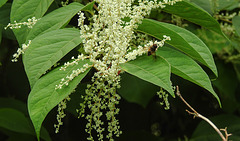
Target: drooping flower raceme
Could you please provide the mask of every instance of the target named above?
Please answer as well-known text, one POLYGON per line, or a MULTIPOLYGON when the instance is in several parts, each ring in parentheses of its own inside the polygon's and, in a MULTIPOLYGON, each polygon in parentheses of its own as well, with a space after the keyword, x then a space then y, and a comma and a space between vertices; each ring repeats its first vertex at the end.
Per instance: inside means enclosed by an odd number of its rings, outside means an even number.
POLYGON ((67 85, 69 81, 85 70, 90 67, 94 67, 96 70, 92 79, 92 83, 87 85, 86 94, 83 98, 84 102, 80 104, 81 109, 78 109, 80 117, 85 117, 88 121, 86 128, 86 132, 90 135, 87 140, 94 140, 92 134, 92 130, 96 130, 98 134, 98 140, 113 140, 114 135, 118 137, 121 133, 119 122, 116 117, 120 110, 117 106, 121 97, 116 92, 117 88, 120 88, 120 73, 121 71, 120 64, 136 59, 137 56, 147 53, 148 47, 154 44, 157 44, 157 48, 163 46, 165 41, 171 38, 165 35, 162 41, 144 41, 144 44, 135 44, 134 40, 139 38, 141 34, 134 32, 144 17, 148 15, 153 8, 163 8, 167 5, 171 5, 181 0, 164 0, 163 2, 139 0, 137 5, 133 5, 134 0, 95 0, 98 4, 98 13, 88 20, 92 22, 90 25, 85 25, 84 22, 86 19, 83 12, 79 11, 79 17, 78 21, 80 29, 80 34, 83 41, 84 50, 87 55, 80 55, 71 63, 66 63, 62 70, 64 70, 67 66, 72 65, 84 59, 89 59, 93 65, 86 65, 77 72, 73 72, 73 75, 63 78, 62 81, 56 88, 62 88, 63 85, 67 85), (107 125, 108 125, 107 129, 104 128, 103 115, 108 122, 107 125), (90 110, 90 113, 85 113, 86 108, 90 110), (106 138, 102 135, 107 133, 106 138))

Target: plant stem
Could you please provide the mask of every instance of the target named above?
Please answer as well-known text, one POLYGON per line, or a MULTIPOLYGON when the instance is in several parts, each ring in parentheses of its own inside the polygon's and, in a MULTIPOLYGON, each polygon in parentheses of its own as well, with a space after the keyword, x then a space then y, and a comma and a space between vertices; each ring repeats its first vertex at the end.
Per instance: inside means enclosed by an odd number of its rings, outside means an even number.
POLYGON ((223 129, 218 129, 216 125, 214 123, 204 116, 200 114, 193 108, 188 104, 182 96, 179 90, 179 88, 180 87, 176 86, 176 95, 180 97, 180 99, 194 112, 191 112, 187 110, 186 111, 190 114, 194 115, 194 118, 197 117, 202 119, 212 126, 213 128, 219 135, 222 139, 224 141, 228 141, 228 137, 232 135, 227 133, 227 128, 223 129), (225 132, 225 136, 222 134, 220 130, 223 130, 225 132))

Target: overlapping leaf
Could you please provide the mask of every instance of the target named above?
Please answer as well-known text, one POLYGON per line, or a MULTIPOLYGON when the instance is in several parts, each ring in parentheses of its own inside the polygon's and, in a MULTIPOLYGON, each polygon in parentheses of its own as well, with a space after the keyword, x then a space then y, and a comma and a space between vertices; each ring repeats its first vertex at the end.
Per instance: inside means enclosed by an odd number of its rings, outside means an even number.
POLYGON ((34 39, 26 51, 23 57, 24 64, 25 68, 31 87, 35 84, 35 83, 40 77, 43 74, 52 66, 70 51, 74 48, 81 43, 82 40, 80 38, 79 30, 70 28, 68 29, 60 29, 48 32, 39 36, 34 39))
POLYGON ((16 110, 9 108, 4 108, 0 109, 0 126, 7 129, 17 132, 21 133, 34 134, 34 130, 32 130, 30 122, 29 123, 26 117, 25 117, 23 113, 22 113, 17 110, 16 110), (19 118, 16 118, 17 117, 19 118))
POLYGON ((199 6, 205 10, 210 14, 212 15, 214 11, 213 12, 214 8, 213 10, 213 5, 212 0, 203 0, 205 1, 201 0, 191 0, 192 3, 194 3, 199 6))
POLYGON ((144 106, 142 107, 147 107, 147 106, 149 102, 156 93, 161 89, 158 88, 160 87, 153 84, 136 77, 136 76, 127 73, 123 73, 122 75, 121 73, 121 87, 122 88, 118 89, 118 93, 125 99, 129 102, 137 103, 138 104, 144 106))
POLYGON ((10 21, 10 17, 11 5, 12 4, 8 3, 6 4, 0 8, 0 14, 1 12, 0 17, 0 24, 5 25, 3 26, 7 26, 7 25, 10 21))
POLYGON ((159 48, 157 52, 157 55, 161 56, 168 61, 171 66, 171 72, 179 76, 196 84, 204 88, 213 94, 219 102, 220 103, 219 97, 217 95, 214 91, 212 87, 211 82, 208 76, 202 68, 193 60, 189 57, 178 51, 170 48, 164 47, 163 48, 159 48))
POLYGON ((217 77, 217 70, 211 53, 207 46, 195 35, 192 33, 184 29, 171 24, 164 23, 148 19, 144 19, 141 25, 140 24, 137 30, 141 32, 145 33, 158 39, 162 39, 164 34, 165 35, 170 36, 172 40, 166 42, 169 44, 188 55, 197 61, 201 62, 203 64, 212 70, 212 71, 217 77))
POLYGON ((170 68, 171 70, 169 63, 164 59, 160 57, 158 57, 155 59, 152 58, 152 56, 143 56, 141 57, 140 57, 135 60, 122 64, 121 65, 122 69, 127 72, 139 78, 163 88, 170 93, 173 97, 175 96, 171 86, 170 77, 170 68))
POLYGON ((194 4, 186 1, 183 1, 179 2, 175 3, 177 4, 166 6, 163 10, 163 11, 182 17, 182 18, 192 22, 206 28, 210 30, 212 30, 221 35, 225 37, 224 33, 222 32, 219 24, 209 13, 205 11, 201 8, 194 4))
MULTIPOLYGON (((14 21, 18 22, 27 22, 27 19, 34 17, 35 17, 38 19, 42 17, 45 13, 53 1, 53 0, 14 0, 12 4, 11 14, 10 17, 11 23, 14 23, 14 21)), ((20 45, 26 41, 26 38, 30 30, 28 27, 24 26, 22 26, 22 28, 13 30, 16 37, 20 45)))
POLYGON ((86 60, 79 62, 78 65, 69 66, 66 70, 67 71, 60 71, 58 67, 47 74, 37 81, 30 93, 28 99, 28 108, 30 117, 32 121, 38 138, 39 138, 40 130, 43 121, 52 108, 53 108, 61 101, 69 95, 76 87, 85 76, 88 73, 89 69, 83 73, 82 73, 71 81, 68 86, 65 86, 61 89, 59 89, 55 90, 56 84, 57 86, 60 82, 62 78, 65 78, 71 74, 73 70, 75 70, 81 68, 85 63, 89 64, 89 60, 86 60))
POLYGON ((0 7, 1 7, 9 0, 1 0, 0 3, 0 7))
MULTIPOLYGON (((3 128, 19 133, 33 135, 35 136, 35 133, 31 123, 29 119, 30 118, 25 117, 25 115, 21 112, 17 110, 10 108, 0 108, 0 127, 3 128)), ((47 141, 51 141, 51 138, 45 128, 42 133, 44 133, 43 134, 42 138, 47 141)))

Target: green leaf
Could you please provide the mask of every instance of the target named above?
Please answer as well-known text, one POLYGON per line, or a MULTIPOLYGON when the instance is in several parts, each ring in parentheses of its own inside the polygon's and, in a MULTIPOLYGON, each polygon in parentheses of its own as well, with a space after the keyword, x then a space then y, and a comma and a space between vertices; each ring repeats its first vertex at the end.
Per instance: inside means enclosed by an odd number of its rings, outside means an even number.
POLYGON ((240 108, 240 103, 239 105, 237 98, 238 100, 236 93, 237 95, 238 85, 238 79, 235 71, 232 65, 228 63, 222 62, 218 60, 217 62, 216 60, 217 69, 218 67, 219 76, 217 80, 213 82, 213 84, 217 89, 219 92, 220 96, 222 100, 222 104, 223 106, 222 110, 227 113, 232 113, 236 111, 236 110, 240 108))
POLYGON ((95 1, 93 1, 89 3, 81 10, 84 11, 88 12, 93 15, 94 15, 93 7, 95 3, 95 1))
POLYGON ((192 22, 196 24, 206 28, 210 30, 212 30, 221 35, 227 38, 221 30, 219 23, 207 12, 203 10, 203 9, 196 5, 192 3, 186 1, 182 1, 180 2, 175 3, 177 4, 166 6, 163 10, 163 11, 182 17, 182 18, 192 22))
MULTIPOLYGON (((45 13, 53 1, 53 0, 14 0, 12 4, 11 14, 10 17, 11 23, 14 23, 14 21, 18 22, 27 22, 27 19, 34 17, 37 19, 41 18, 45 13)), ((23 26, 19 29, 13 29, 15 35, 18 41, 19 45, 20 45, 26 41, 26 38, 30 30, 28 27, 24 26, 23 26)))
POLYGON ((28 98, 28 108, 30 117, 32 121, 38 138, 39 138, 40 130, 43 121, 47 115, 54 107, 71 93, 85 76, 88 73, 89 69, 75 78, 70 82, 68 86, 65 86, 61 89, 59 89, 55 90, 56 85, 60 84, 61 78, 65 78, 71 74, 73 70, 75 70, 80 68, 86 63, 90 64, 89 60, 84 60, 80 62, 79 61, 78 65, 69 66, 66 70, 67 71, 61 71, 57 68, 53 70, 38 80, 31 91, 28 98))
POLYGON ((212 87, 211 82, 208 76, 202 68, 193 60, 189 57, 178 51, 177 50, 165 47, 161 47, 163 48, 159 48, 156 54, 162 57, 168 61, 171 66, 171 72, 175 74, 200 86, 204 88, 214 95, 218 101, 221 106, 220 100, 216 93, 215 92, 212 87))
POLYGON ((9 108, 1 108, 0 111, 0 127, 2 127, 15 132, 30 134, 34 135, 34 130, 32 128, 31 124, 28 120, 24 115, 24 114, 20 112, 17 110, 9 108))
POLYGON ((64 56, 74 48, 81 43, 82 39, 81 41, 79 30, 77 29, 70 28, 66 29, 60 29, 48 32, 39 36, 34 39, 26 51, 23 57, 23 61, 25 68, 26 73, 28 77, 31 87, 35 84, 35 83, 41 76, 43 74, 52 66, 64 56))
POLYGON ((8 29, 5 30, 4 27, 6 27, 9 22, 10 24, 10 17, 11 7, 11 3, 7 3, 1 7, 0 10, 0 14, 1 12, 0 17, 0 25, 4 26, 3 27, 2 33, 2 37, 13 40, 16 40, 12 30, 8 28, 8 29))
POLYGON ((146 107, 149 102, 152 98, 152 97, 156 95, 157 91, 159 91, 160 90, 158 86, 154 85, 153 84, 138 78, 138 77, 132 75, 127 73, 123 73, 122 75, 121 73, 121 87, 122 88, 118 89, 118 93, 125 99, 129 102, 137 103, 138 104, 144 106, 142 107, 146 107))
POLYGON ((239 0, 218 0, 218 5, 217 9, 220 10, 229 10, 229 11, 239 7, 238 4, 239 6, 239 0))
POLYGON ((125 71, 139 78, 156 85, 161 87, 167 91, 174 97, 175 97, 174 92, 173 92, 170 80, 170 68, 171 70, 169 63, 164 59, 160 57, 158 57, 155 59, 152 58, 152 56, 141 56, 135 60, 122 64, 121 63, 121 68, 125 71))
POLYGON ((1 97, 0 100, 0 108, 10 108, 15 109, 21 112, 25 115, 28 115, 27 108, 26 104, 21 101, 20 101, 16 99, 9 98, 5 98, 1 97))
POLYGON ((1 7, 9 0, 0 0, 0 7, 1 7))
POLYGON ((171 41, 165 41, 169 44, 188 55, 197 61, 201 62, 204 65, 211 69, 215 76, 218 76, 216 67, 211 53, 207 46, 195 35, 189 31, 171 24, 164 23, 148 19, 143 19, 141 26, 140 24, 137 30, 139 31, 147 34, 161 40, 163 38, 163 34, 171 37, 171 41))
POLYGON ((0 14, 1 12, 0 17, 0 24, 4 25, 4 27, 7 26, 7 25, 10 21, 10 17, 11 5, 12 4, 8 3, 6 4, 0 8, 0 14))
MULTIPOLYGON (((209 119, 220 129, 224 129, 226 126, 228 133, 234 134, 233 135, 229 137, 229 140, 237 141, 240 140, 240 134, 239 136, 240 126, 240 118, 236 116, 230 115, 220 115, 216 116, 209 119)), ((204 121, 202 121, 197 127, 194 132, 190 141, 220 141, 221 139, 217 132, 207 123, 204 121)))
POLYGON ((33 28, 29 33, 26 41, 31 40, 38 36, 38 35, 43 34, 50 31, 58 29, 64 26, 77 12, 84 8, 85 7, 81 4, 75 2, 68 5, 55 10, 43 17, 35 24, 33 28))
MULTIPOLYGON (((35 136, 34 128, 33 127, 29 118, 25 117, 25 115, 21 112, 17 110, 10 108, 0 108, 0 127, 7 129, 11 131, 23 134, 27 134, 30 135, 35 136)), ((51 141, 51 139, 46 129, 44 127, 41 131, 42 135, 41 138, 47 141, 51 141)))
POLYGON ((210 14, 213 15, 214 10, 213 12, 212 0, 191 0, 191 2, 192 2, 199 6, 205 10, 210 14))
POLYGON ((233 25, 236 31, 236 33, 240 38, 240 16, 235 16, 232 20, 233 25))

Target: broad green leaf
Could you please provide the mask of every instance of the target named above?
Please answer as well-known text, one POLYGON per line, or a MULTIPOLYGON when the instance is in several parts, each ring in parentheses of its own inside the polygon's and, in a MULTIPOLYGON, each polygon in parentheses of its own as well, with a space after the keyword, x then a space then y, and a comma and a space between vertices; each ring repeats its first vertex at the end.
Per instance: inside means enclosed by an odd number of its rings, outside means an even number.
POLYGON ((189 57, 178 51, 177 50, 165 47, 161 47, 163 48, 159 48, 156 54, 162 57, 168 61, 171 66, 171 72, 175 74, 200 86, 204 88, 210 92, 215 96, 219 103, 220 105, 220 101, 219 98, 215 92, 212 87, 211 82, 208 76, 202 68, 193 60, 189 57))
POLYGON ((80 82, 85 76, 88 73, 89 69, 83 73, 82 73, 71 81, 68 86, 63 86, 63 88, 61 89, 55 89, 56 85, 60 84, 61 78, 65 78, 71 74, 73 70, 76 70, 82 67, 86 63, 90 64, 89 60, 84 60, 80 62, 79 61, 78 65, 69 66, 66 70, 67 71, 62 71, 58 70, 61 68, 57 68, 51 71, 38 80, 32 89, 29 95, 28 100, 28 108, 29 114, 33 124, 38 138, 39 138, 40 130, 43 121, 47 115, 56 105, 70 94, 77 86, 80 82))
POLYGON ((165 41, 169 44, 188 55, 197 61, 201 62, 204 65, 211 69, 213 73, 217 76, 217 70, 211 53, 207 46, 195 35, 189 31, 171 24, 164 23, 148 19, 143 19, 141 26, 140 24, 137 30, 139 31, 147 34, 161 40, 163 38, 163 34, 171 37, 171 41, 165 41))
POLYGON ((240 16, 235 16, 232 20, 233 25, 236 31, 236 33, 240 38, 240 16))
POLYGON ((78 29, 68 28, 64 29, 60 29, 48 32, 39 36, 34 39, 26 51, 23 57, 23 61, 25 68, 26 73, 28 77, 31 87, 35 84, 35 83, 41 76, 43 74, 64 56, 74 48, 81 43, 81 41, 80 34, 78 29))
MULTIPOLYGON (((10 108, 0 108, 0 127, 7 129, 11 131, 23 134, 28 134, 34 136, 35 136, 34 128, 33 127, 29 118, 25 117, 25 115, 21 112, 17 110, 10 108)), ((40 137, 46 141, 51 141, 51 139, 46 129, 44 127, 42 131, 41 129, 42 136, 40 137)))
POLYGON ((170 80, 170 68, 171 70, 169 63, 164 59, 160 57, 153 59, 152 56, 141 56, 135 60, 127 62, 128 63, 121 64, 121 68, 125 71, 139 78, 156 85, 161 87, 167 91, 174 97, 175 97, 174 92, 173 92, 170 80))
MULTIPOLYGON (((234 134, 233 135, 229 137, 229 140, 237 141, 240 140, 240 134, 239 136, 240 126, 240 118, 236 116, 230 115, 221 115, 210 118, 210 120, 220 129, 224 129, 226 126, 228 133, 234 134)), ((217 132, 207 123, 205 121, 201 121, 200 123, 195 130, 190 141, 220 141, 221 139, 217 132)))
POLYGON ((163 10, 163 11, 182 17, 182 18, 192 22, 206 28, 210 30, 212 30, 221 35, 225 37, 224 33, 221 30, 219 23, 207 12, 203 10, 203 9, 196 5, 192 3, 186 1, 182 1, 180 2, 175 3, 177 4, 166 6, 163 10))
POLYGON ((199 6, 205 10, 210 14, 213 15, 214 10, 213 12, 212 0, 189 0, 199 6))
POLYGON ((237 95, 238 85, 238 77, 237 79, 236 73, 232 65, 233 64, 222 62, 218 60, 216 63, 218 69, 219 75, 218 79, 215 81, 213 81, 213 84, 217 89, 220 95, 222 103, 222 110, 226 113, 232 113, 236 111, 236 110, 240 108, 240 103, 239 105, 237 98, 238 100, 236 93, 237 95))
MULTIPOLYGON (((3 27, 3 28, 7 26, 8 23, 10 23, 10 15, 11 7, 11 3, 7 3, 1 7, 0 10, 0 14, 1 12, 0 17, 0 25, 4 26, 3 27)), ((2 36, 5 38, 13 40, 16 40, 12 30, 8 28, 8 29, 5 30, 4 28, 2 31, 2 36)))
POLYGON ((90 13, 90 14, 94 15, 93 7, 95 3, 95 1, 93 1, 89 3, 80 11, 85 11, 90 13))
POLYGON ((149 102, 152 98, 152 97, 156 95, 157 91, 159 91, 160 90, 158 86, 154 85, 135 76, 131 75, 127 73, 123 73, 122 75, 121 73, 121 87, 122 88, 118 89, 118 93, 125 99, 129 102, 131 102, 139 104, 143 106, 144 107, 146 107, 149 102))
POLYGON ((0 127, 2 127, 12 131, 21 133, 32 134, 34 135, 34 130, 32 128, 30 123, 25 116, 25 115, 17 110, 9 108, 1 108, 0 111, 0 127))
MULTIPOLYGON (((18 23, 23 22, 27 22, 28 19, 34 17, 37 19, 41 18, 45 13, 53 1, 53 0, 14 0, 12 4, 11 14, 10 17, 11 23, 14 23, 15 20, 18 23)), ((18 41, 19 45, 20 45, 26 41, 26 38, 28 34, 31 29, 25 26, 23 26, 19 29, 13 29, 15 35, 18 41)))
POLYGON ((0 9, 5 3, 9 0, 0 0, 0 9))
POLYGON ((0 24, 4 25, 5 28, 7 25, 10 21, 10 17, 11 5, 12 4, 8 3, 6 4, 0 8, 0 24))
POLYGON ((238 4, 239 6, 239 0, 220 0, 216 1, 218 2, 218 8, 217 6, 218 10, 229 10, 229 11, 239 7, 238 4))
POLYGON ((0 100, 0 108, 10 108, 15 109, 21 112, 26 115, 28 115, 27 108, 26 104, 21 101, 17 100, 18 99, 9 98, 5 98, 1 97, 0 100))
POLYGON ((33 28, 29 33, 26 41, 31 40, 38 36, 39 34, 43 34, 50 31, 58 29, 62 27, 79 11, 85 7, 81 4, 75 2, 68 5, 55 10, 43 17, 35 24, 33 28))

